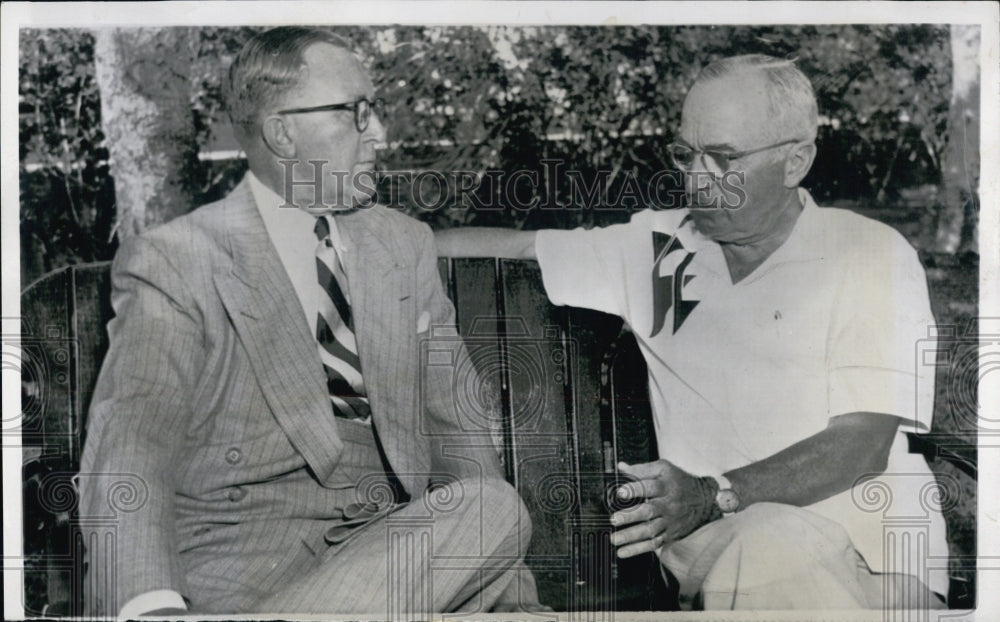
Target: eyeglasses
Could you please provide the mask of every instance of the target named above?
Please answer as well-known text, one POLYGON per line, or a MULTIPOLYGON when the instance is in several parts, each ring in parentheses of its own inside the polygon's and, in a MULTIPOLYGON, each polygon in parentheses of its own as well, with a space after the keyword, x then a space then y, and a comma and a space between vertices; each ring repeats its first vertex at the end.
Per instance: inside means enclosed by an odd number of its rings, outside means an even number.
POLYGON ((381 98, 370 99, 362 98, 352 102, 332 104, 310 107, 296 108, 281 110, 275 114, 297 114, 326 111, 353 110, 355 125, 358 132, 363 132, 368 128, 373 111, 380 118, 384 117, 385 107, 385 101, 381 98))
POLYGON ((797 139, 790 139, 781 142, 750 150, 738 151, 697 150, 687 145, 675 143, 668 144, 667 149, 675 166, 684 171, 689 170, 699 153, 708 157, 712 164, 720 171, 728 171, 732 161, 750 155, 801 141, 797 139))

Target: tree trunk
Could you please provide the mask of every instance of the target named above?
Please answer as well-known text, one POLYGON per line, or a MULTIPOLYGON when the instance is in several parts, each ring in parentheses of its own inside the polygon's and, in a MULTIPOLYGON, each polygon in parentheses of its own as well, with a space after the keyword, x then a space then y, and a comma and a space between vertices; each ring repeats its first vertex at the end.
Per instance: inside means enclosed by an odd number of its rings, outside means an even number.
POLYGON ((108 28, 95 31, 95 72, 101 100, 101 121, 109 152, 116 199, 116 233, 121 240, 191 210, 196 199, 195 174, 198 163, 194 119, 190 104, 190 70, 194 57, 188 28, 108 28))
POLYGON ((940 253, 978 252, 978 224, 979 202, 978 194, 980 159, 980 113, 979 109, 980 87, 979 63, 980 29, 978 25, 950 25, 953 75, 953 82, 947 129, 948 141, 942 161, 942 178, 939 196, 940 205, 932 250, 940 253))

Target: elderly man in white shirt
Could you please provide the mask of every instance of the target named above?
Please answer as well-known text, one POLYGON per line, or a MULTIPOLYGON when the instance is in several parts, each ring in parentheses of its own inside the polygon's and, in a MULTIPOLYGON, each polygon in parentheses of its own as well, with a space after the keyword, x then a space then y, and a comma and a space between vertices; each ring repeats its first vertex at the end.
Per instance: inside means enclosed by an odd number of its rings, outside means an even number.
POLYGON ((556 304, 590 308, 624 317, 646 359, 660 461, 619 467, 635 480, 619 489, 622 497, 643 497, 641 505, 612 514, 619 557, 654 551, 680 584, 681 606, 709 609, 810 609, 940 607, 947 590, 947 576, 927 571, 928 559, 947 560, 945 525, 939 507, 928 507, 925 491, 936 483, 923 457, 908 453, 904 432, 930 430, 933 402, 933 368, 917 360, 917 348, 933 324, 924 272, 912 247, 892 228, 847 211, 818 207, 800 184, 816 156, 817 106, 810 82, 791 62, 756 54, 718 60, 703 69, 686 97, 677 142, 668 147, 674 163, 686 175, 687 209, 638 212, 629 223, 591 230, 522 232, 469 228, 438 233, 439 253, 455 256, 502 256, 539 259, 547 295, 556 304), (925 518, 908 534, 888 534, 881 509, 870 498, 875 490, 890 494, 893 514, 925 518))

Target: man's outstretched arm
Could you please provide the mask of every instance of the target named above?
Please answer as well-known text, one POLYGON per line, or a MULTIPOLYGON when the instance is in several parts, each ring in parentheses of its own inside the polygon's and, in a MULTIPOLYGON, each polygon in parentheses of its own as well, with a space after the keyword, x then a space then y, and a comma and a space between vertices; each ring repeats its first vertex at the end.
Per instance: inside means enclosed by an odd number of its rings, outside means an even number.
POLYGON ((536 232, 490 227, 463 227, 436 232, 435 237, 438 255, 442 257, 500 257, 512 259, 536 259, 535 248, 536 232))

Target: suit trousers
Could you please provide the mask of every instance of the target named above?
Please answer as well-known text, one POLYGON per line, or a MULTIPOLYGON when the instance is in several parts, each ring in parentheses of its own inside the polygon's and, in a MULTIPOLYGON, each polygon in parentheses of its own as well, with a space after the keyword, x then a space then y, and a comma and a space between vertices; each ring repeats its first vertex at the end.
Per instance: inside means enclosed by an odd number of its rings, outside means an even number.
POLYGON ((518 575, 529 572, 521 561, 530 541, 530 519, 516 491, 503 480, 456 480, 434 488, 404 504, 396 503, 371 426, 349 421, 337 421, 345 452, 338 467, 360 476, 355 486, 343 488, 343 507, 356 509, 339 518, 323 522, 305 543, 280 532, 280 523, 246 531, 259 543, 245 547, 243 556, 199 558, 204 561, 187 567, 193 612, 213 613, 302 614, 363 614, 381 619, 408 619, 432 612, 461 611, 471 613, 486 611, 502 600, 518 597, 511 595, 526 579, 518 575), (357 508, 367 508, 357 519, 357 508))
POLYGON ((873 609, 942 608, 944 602, 913 575, 872 573, 844 530, 839 524, 801 508, 777 503, 757 503, 734 515, 707 524, 686 537, 660 550, 660 560, 678 581, 681 607, 687 609, 723 610, 844 609, 873 609))

